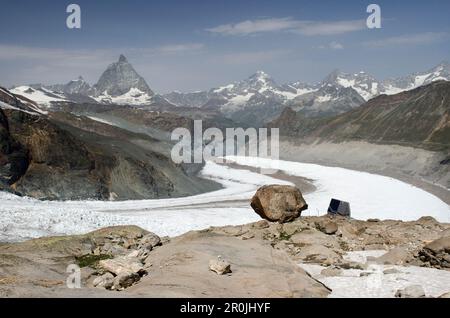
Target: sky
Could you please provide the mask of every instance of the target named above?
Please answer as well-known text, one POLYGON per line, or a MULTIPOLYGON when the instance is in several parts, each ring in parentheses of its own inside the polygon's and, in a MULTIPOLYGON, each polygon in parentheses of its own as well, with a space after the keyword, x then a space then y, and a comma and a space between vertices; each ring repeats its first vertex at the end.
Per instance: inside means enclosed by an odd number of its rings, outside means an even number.
POLYGON ((450 60, 450 1, 442 0, 417 1, 413 0, 380 1, 350 0, 337 1, 267 0, 167 0, 163 1, 135 0, 18 0, 14 1, 0 0, 0 31, 0 85, 10 87, 14 85, 38 83, 48 84, 65 83, 81 75, 93 85, 109 64, 117 60, 120 54, 124 54, 155 92, 162 93, 173 91, 198 91, 220 86, 249 77, 259 69, 269 74, 279 83, 298 81, 316 83, 336 68, 348 72, 366 71, 380 79, 405 75, 418 71, 425 71, 445 60, 450 60), (381 7, 382 29, 370 29, 366 27, 367 5, 375 3, 381 7), (73 2, 81 7, 81 29, 68 29, 66 8, 73 2))

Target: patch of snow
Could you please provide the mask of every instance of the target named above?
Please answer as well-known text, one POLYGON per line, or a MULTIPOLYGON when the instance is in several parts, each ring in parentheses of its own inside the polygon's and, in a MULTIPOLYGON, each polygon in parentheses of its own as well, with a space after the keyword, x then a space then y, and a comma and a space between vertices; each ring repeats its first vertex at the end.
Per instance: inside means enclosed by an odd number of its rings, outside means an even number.
POLYGON ((322 103, 331 101, 334 98, 330 95, 326 95, 322 96, 318 96, 316 99, 316 102, 322 103))
POLYGON ((420 75, 415 77, 414 87, 418 87, 424 85, 425 81, 431 74, 423 74, 425 75, 420 75))
POLYGON ((216 89, 214 90, 213 91, 213 92, 218 93, 220 93, 226 90, 232 90, 235 86, 234 84, 230 84, 216 89))
MULTIPOLYGON (((355 80, 351 80, 340 77, 337 78, 337 83, 342 86, 346 88, 350 87, 354 87, 356 83, 355 84, 355 80)), ((357 74, 356 75, 357 77, 357 74)))
POLYGON ((52 102, 61 102, 68 101, 62 96, 57 94, 46 89, 34 89, 28 86, 20 86, 14 88, 10 90, 13 94, 20 95, 24 96, 24 97, 33 101, 40 105, 47 107, 51 106, 52 102))
POLYGON ((122 95, 118 96, 114 96, 109 95, 106 91, 99 96, 94 98, 97 102, 101 103, 105 103, 121 105, 145 105, 150 104, 152 100, 152 96, 149 96, 147 93, 143 92, 136 88, 131 88, 128 92, 122 95))
POLYGON ((283 91, 279 90, 274 91, 274 93, 280 95, 286 99, 287 100, 292 100, 296 98, 297 97, 310 93, 317 91, 319 89, 310 89, 306 88, 304 89, 295 89, 296 91, 295 93, 287 91, 283 91))
POLYGON ((389 95, 393 95, 398 94, 407 90, 408 89, 404 89, 397 87, 396 87, 392 85, 387 85, 389 86, 385 86, 385 88, 382 94, 389 95))
POLYGON ((87 118, 88 118, 95 121, 105 124, 107 124, 113 126, 118 126, 115 123, 108 121, 107 120, 92 116, 87 116, 87 118))
MULTIPOLYGON (((325 277, 320 274, 322 270, 326 268, 319 265, 311 264, 299 264, 299 266, 305 270, 332 290, 328 298, 394 298, 397 290, 413 285, 418 285, 422 286, 427 296, 437 297, 445 293, 450 292, 450 271, 412 266, 397 266, 373 264, 369 263, 367 270, 343 270, 341 276, 329 277, 325 277), (399 273, 385 274, 382 272, 387 269, 395 269, 399 273), (370 273, 366 276, 360 277, 361 272, 370 273)), ((351 252, 344 257, 345 259, 366 263, 368 256, 378 257, 387 252, 383 251, 362 251, 360 252, 351 252)))
POLYGON ((245 95, 237 95, 229 99, 228 103, 222 106, 220 110, 227 111, 234 111, 246 105, 246 104, 254 95, 253 93, 249 93, 245 95))

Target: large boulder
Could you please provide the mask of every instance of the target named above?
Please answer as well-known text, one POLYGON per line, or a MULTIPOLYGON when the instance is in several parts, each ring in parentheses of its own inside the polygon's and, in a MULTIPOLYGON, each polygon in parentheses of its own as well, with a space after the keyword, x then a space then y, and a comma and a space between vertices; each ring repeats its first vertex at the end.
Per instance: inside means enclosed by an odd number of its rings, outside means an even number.
POLYGON ((272 222, 284 223, 293 221, 300 216, 302 211, 306 210, 308 206, 303 197, 302 194, 298 188, 292 186, 280 185, 267 185, 269 186, 264 186, 257 190, 251 201, 251 206, 257 214, 261 216, 262 218, 272 222))

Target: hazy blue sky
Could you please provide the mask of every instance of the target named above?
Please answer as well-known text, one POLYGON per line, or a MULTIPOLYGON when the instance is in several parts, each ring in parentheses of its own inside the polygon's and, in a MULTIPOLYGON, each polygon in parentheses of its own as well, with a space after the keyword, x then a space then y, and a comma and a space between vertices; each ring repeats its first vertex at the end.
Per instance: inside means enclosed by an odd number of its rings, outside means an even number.
POLYGON ((263 70, 270 74, 280 83, 295 81, 317 82, 336 68, 350 72, 365 70, 380 78, 403 75, 416 71, 425 70, 444 60, 450 60, 450 0, 408 1, 364 1, 239 0, 171 0, 159 1, 137 0, 74 0, 70 1, 52 0, 14 1, 0 0, 0 72, 0 86, 29 83, 65 83, 81 74, 91 83, 95 83, 103 70, 123 52, 154 90, 161 93, 173 90, 190 91, 207 89, 248 77, 257 70, 263 70), (382 7, 383 29, 371 30, 365 27, 366 8, 369 3, 377 3, 382 7), (80 4, 82 11, 82 30, 71 30, 66 27, 66 6, 71 3, 80 4))

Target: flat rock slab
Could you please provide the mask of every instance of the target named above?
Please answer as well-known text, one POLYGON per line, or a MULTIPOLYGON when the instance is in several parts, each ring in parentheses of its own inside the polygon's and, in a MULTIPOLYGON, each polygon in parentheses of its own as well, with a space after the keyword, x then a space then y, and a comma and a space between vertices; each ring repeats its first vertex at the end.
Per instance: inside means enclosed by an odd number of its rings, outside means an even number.
POLYGON ((208 297, 274 297, 326 297, 330 291, 324 285, 313 279, 303 270, 288 258, 286 252, 274 250, 269 244, 255 239, 247 240, 211 233, 189 233, 173 240, 167 245, 161 247, 151 253, 145 262, 153 264, 149 269, 149 275, 143 278, 140 283, 129 288, 126 292, 135 295, 155 297, 208 297), (232 275, 225 275, 221 276, 209 270, 209 261, 218 257, 220 256, 229 262, 233 271, 232 275))

